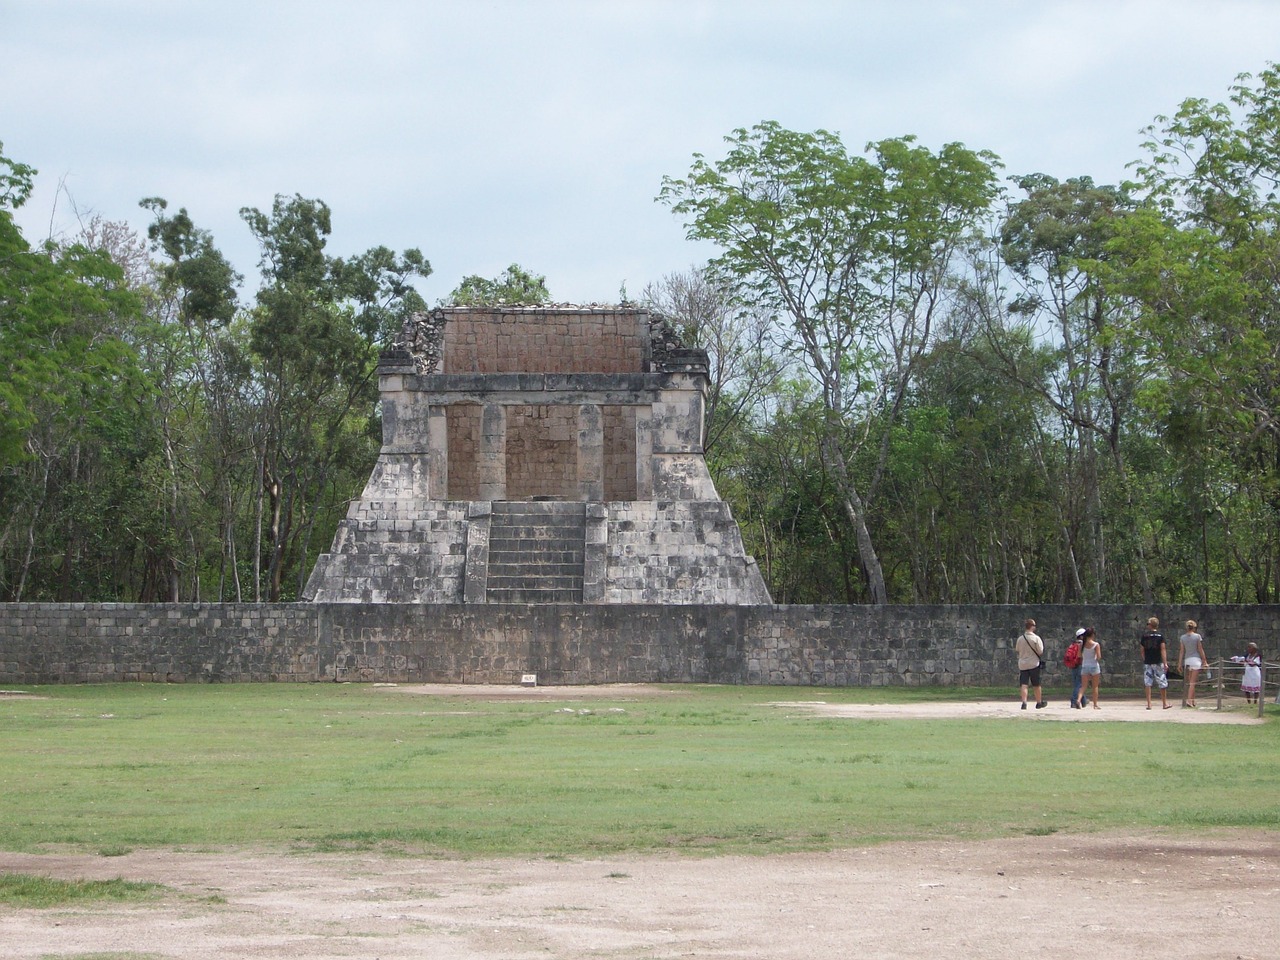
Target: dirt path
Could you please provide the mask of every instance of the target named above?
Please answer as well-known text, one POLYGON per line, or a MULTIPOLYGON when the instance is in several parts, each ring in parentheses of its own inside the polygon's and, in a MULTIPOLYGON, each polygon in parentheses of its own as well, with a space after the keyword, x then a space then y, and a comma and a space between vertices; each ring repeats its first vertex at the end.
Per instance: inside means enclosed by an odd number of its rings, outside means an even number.
MULTIPOLYGON (((1067 699, 1052 700, 1044 710, 1021 710, 1016 692, 1002 700, 921 702, 912 704, 892 703, 839 704, 822 701, 778 701, 765 704, 797 714, 807 713, 832 717, 898 719, 1005 719, 1027 721, 1201 723, 1260 724, 1255 707, 1247 707, 1237 694, 1225 699, 1223 708, 1218 710, 1212 696, 1201 697, 1197 709, 1184 708, 1171 688, 1169 709, 1163 709, 1157 696, 1151 710, 1129 690, 1118 694, 1106 689, 1099 708, 1071 709, 1067 699)), ((658 698, 679 698, 683 692, 679 688, 639 684, 594 685, 545 687, 483 686, 448 684, 387 684, 374 684, 380 692, 397 695, 475 698, 498 701, 547 701, 566 702, 608 699, 620 702, 658 698)), ((762 698, 766 697, 768 688, 761 688, 762 698)), ((1266 704, 1273 714, 1277 708, 1271 704, 1266 704)))
POLYGON ((1121 960, 1162 955, 1232 960, 1275 956, 1280 942, 1280 833, 1230 831, 1191 840, 1148 836, 1030 837, 992 842, 892 844, 831 854, 689 859, 625 857, 571 861, 525 860, 430 861, 344 856, 291 856, 265 852, 204 854, 145 851, 118 857, 0 854, 0 870, 74 878, 122 878, 162 882, 177 891, 154 905, 48 910, 0 908, 0 954, 9 958, 71 957, 95 952, 128 951, 157 959, 378 957, 382 960, 487 960, 703 957, 796 960, 852 956, 897 958, 1062 956, 1076 954, 1121 960))

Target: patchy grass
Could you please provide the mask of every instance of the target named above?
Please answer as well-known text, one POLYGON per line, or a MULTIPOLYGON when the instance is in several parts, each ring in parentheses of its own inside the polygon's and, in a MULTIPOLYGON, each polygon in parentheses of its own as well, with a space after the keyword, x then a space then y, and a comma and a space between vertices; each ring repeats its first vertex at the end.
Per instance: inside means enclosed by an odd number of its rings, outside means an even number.
POLYGON ((0 902, 11 906, 44 908, 69 906, 98 902, 127 902, 150 901, 159 897, 165 889, 161 884, 132 882, 119 879, 98 881, 92 880, 62 880, 34 875, 6 873, 0 875, 0 902))
POLYGON ((767 703, 822 700, 838 703, 988 698, 993 691, 671 686, 663 696, 642 699, 620 687, 617 696, 557 701, 487 697, 484 687, 460 687, 456 695, 423 698, 361 685, 118 685, 35 688, 41 697, 0 700, 0 796, 0 849, 38 851, 65 846, 116 857, 136 848, 265 845, 308 850, 376 850, 414 855, 577 855, 618 852, 757 853, 838 848, 896 839, 1002 836, 1115 829, 1280 825, 1280 767, 1257 760, 1277 753, 1280 724, 1238 725, 1017 723, 1006 720, 836 719, 780 709, 767 703))

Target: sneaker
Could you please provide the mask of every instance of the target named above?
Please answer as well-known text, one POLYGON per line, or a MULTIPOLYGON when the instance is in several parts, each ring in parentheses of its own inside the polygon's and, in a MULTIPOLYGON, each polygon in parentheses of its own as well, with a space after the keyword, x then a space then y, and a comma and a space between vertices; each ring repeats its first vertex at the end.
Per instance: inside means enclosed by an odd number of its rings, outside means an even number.
POLYGON ((1069 704, 1071 709, 1078 709, 1079 705, 1077 701, 1073 700, 1069 704))
POLYGON ((1047 701, 1042 700, 1036 703, 1036 709, 1041 709, 1047 706, 1047 701))
POLYGON ((1024 701, 1021 705, 1021 710, 1026 710, 1028 705, 1024 701))

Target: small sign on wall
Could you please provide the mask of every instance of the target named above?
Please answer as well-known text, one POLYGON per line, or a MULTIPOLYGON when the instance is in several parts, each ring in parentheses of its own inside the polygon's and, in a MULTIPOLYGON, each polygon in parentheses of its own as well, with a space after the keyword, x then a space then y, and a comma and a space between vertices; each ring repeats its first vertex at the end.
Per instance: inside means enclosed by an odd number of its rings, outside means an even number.
POLYGON ((523 674, 521 677, 521 685, 525 687, 537 687, 537 674, 523 674))

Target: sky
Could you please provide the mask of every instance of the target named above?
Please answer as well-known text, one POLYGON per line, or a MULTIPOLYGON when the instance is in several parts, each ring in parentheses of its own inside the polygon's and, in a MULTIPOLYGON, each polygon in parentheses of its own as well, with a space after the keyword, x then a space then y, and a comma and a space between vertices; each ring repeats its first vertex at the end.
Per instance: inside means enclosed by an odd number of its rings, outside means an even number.
POLYGON ((687 241, 681 220, 655 201, 664 176, 685 176, 696 152, 718 160, 729 132, 771 119, 793 130, 830 129, 853 151, 874 140, 910 134, 932 150, 954 140, 999 155, 1008 175, 1038 172, 1116 184, 1142 155, 1143 129, 1191 96, 1225 102, 1236 77, 1280 58, 1280 0, 1093 0, 970 2, 935 0, 345 0, 0 0, 0 139, 5 157, 37 167, 36 191, 17 219, 29 242, 72 232, 92 213, 145 230, 150 218, 137 201, 158 195, 187 210, 243 275, 246 301, 256 289, 257 247, 238 211, 247 206, 269 211, 275 195, 317 197, 332 208, 331 256, 351 256, 377 245, 421 249, 434 269, 418 290, 434 304, 468 275, 495 277, 513 262, 542 275, 557 302, 612 302, 714 256, 714 247, 687 241))

